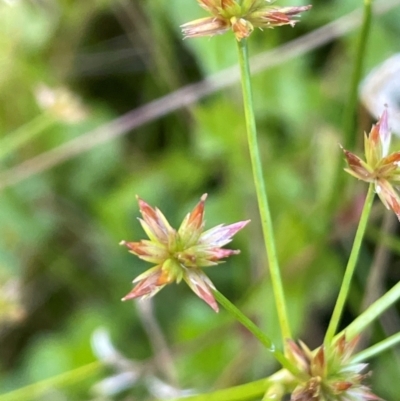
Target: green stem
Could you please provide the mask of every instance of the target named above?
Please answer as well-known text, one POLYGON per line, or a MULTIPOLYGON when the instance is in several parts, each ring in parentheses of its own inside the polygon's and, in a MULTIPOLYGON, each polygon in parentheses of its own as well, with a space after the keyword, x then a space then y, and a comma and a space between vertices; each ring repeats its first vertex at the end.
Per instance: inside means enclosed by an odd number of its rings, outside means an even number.
POLYGON ((215 391, 211 393, 199 394, 192 396, 171 400, 170 401, 215 401, 248 401, 256 399, 260 399, 268 388, 269 382, 268 378, 256 381, 237 386, 232 387, 225 389, 215 391))
POLYGON ((271 339, 266 335, 245 315, 222 294, 216 289, 212 291, 215 297, 215 298, 230 314, 253 334, 267 349, 276 359, 280 364, 290 372, 295 375, 299 375, 299 371, 285 356, 281 351, 277 350, 271 339))
POLYGON ((400 343, 400 332, 399 332, 372 346, 360 352, 352 357, 351 362, 356 363, 362 362, 371 358, 387 350, 400 343))
MULTIPOLYGON (((213 401, 239 401, 258 400, 268 391, 274 391, 274 386, 279 385, 283 386, 285 388, 293 386, 293 376, 285 370, 279 370, 279 371, 270 376, 263 379, 248 383, 215 391, 211 393, 193 395, 188 397, 170 400, 169 401, 213 401)), ((270 398, 265 399, 273 399, 276 401, 278 399, 271 394, 270 398)))
POLYGON ((387 309, 396 302, 400 299, 400 282, 399 282, 380 298, 376 301, 370 306, 362 313, 345 329, 334 338, 337 338, 344 333, 346 333, 346 337, 350 339, 359 334, 377 318, 387 309))
POLYGON ((26 124, 14 131, 10 133, 6 136, 0 140, 0 160, 22 146, 27 142, 35 137, 46 129, 54 123, 54 118, 51 114, 47 113, 43 113, 38 116, 26 124))
POLYGON ((350 87, 350 91, 348 103, 345 109, 344 120, 344 130, 345 140, 343 145, 346 149, 350 149, 354 147, 355 129, 356 125, 355 116, 357 108, 358 98, 358 89, 361 78, 367 43, 371 25, 372 9, 372 0, 364 0, 363 20, 356 53, 355 63, 353 69, 350 87))
POLYGON ((168 401, 176 401, 180 400, 189 401, 245 401, 259 399, 273 386, 280 383, 283 386, 288 386, 293 385, 293 376, 284 370, 280 370, 269 377, 255 381, 225 389, 215 391, 211 393, 193 395, 188 397, 171 400, 168 401))
MULTIPOLYGON (((356 131, 356 115, 358 100, 358 91, 362 73, 367 42, 371 24, 372 4, 372 0, 364 0, 363 20, 357 46, 355 58, 350 84, 350 88, 348 96, 348 100, 344 110, 343 119, 343 140, 342 144, 345 149, 354 149, 355 145, 356 131)), ((321 206, 329 214, 334 214, 338 204, 341 200, 342 190, 345 176, 342 170, 342 164, 338 163, 332 180, 331 191, 327 204, 321 206)))
POLYGON ((325 345, 330 345, 338 327, 346 300, 350 289, 351 282, 355 269, 361 246, 362 240, 364 236, 374 197, 374 185, 370 184, 367 196, 364 205, 362 213, 356 234, 351 252, 345 272, 340 290, 324 341, 325 345))
POLYGON ((278 262, 271 217, 262 169, 262 165, 257 140, 257 135, 253 104, 252 95, 251 79, 248 54, 247 43, 246 38, 238 42, 238 49, 245 116, 248 141, 253 174, 260 214, 265 244, 273 289, 283 341, 291 338, 291 334, 281 276, 278 262))
POLYGON ((86 365, 51 378, 47 379, 41 381, 10 392, 2 395, 0 395, 0 401, 21 401, 30 400, 34 398, 41 399, 44 394, 51 389, 57 387, 66 386, 75 383, 99 372, 104 365, 101 362, 97 361, 86 365))

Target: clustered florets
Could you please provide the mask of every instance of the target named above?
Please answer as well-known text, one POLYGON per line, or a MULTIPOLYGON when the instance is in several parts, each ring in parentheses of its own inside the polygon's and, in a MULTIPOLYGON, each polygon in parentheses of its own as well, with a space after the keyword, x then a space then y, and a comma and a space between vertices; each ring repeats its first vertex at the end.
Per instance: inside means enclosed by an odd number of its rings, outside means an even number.
POLYGON ((348 150, 343 149, 349 168, 344 170, 357 178, 366 182, 374 184, 376 192, 387 209, 392 209, 400 221, 400 198, 393 186, 400 184, 400 152, 396 152, 389 154, 391 135, 388 124, 388 114, 386 109, 377 124, 373 126, 369 135, 364 135, 365 161, 348 150))
POLYGON ((377 401, 381 399, 371 392, 369 388, 362 382, 369 375, 361 372, 367 368, 367 363, 352 363, 351 356, 358 342, 358 336, 350 341, 346 341, 345 335, 342 335, 335 344, 329 347, 322 346, 315 351, 311 351, 305 344, 301 342, 297 345, 294 341, 289 340, 287 350, 290 358, 300 370, 304 377, 294 390, 291 396, 291 401, 377 401))
POLYGON ((221 259, 240 252, 239 250, 222 249, 222 247, 230 242, 236 233, 248 224, 249 220, 239 222, 226 226, 222 224, 203 232, 204 226, 204 204, 207 196, 205 193, 191 213, 186 215, 178 230, 172 228, 165 217, 159 209, 153 208, 144 201, 138 197, 139 206, 143 219, 139 219, 141 224, 149 239, 136 242, 121 241, 120 245, 125 245, 134 254, 146 261, 156 265, 137 277, 133 282, 138 284, 123 300, 135 298, 144 298, 153 296, 166 285, 175 282, 179 283, 183 279, 195 293, 216 311, 218 311, 218 306, 211 291, 215 288, 211 281, 200 268, 222 263, 221 259))
POLYGON ((254 28, 273 28, 278 26, 287 25, 294 26, 297 21, 295 18, 302 12, 309 10, 311 6, 284 7, 270 6, 271 1, 265 0, 197 0, 201 7, 205 9, 211 16, 192 21, 181 26, 184 36, 189 37, 212 36, 225 33, 231 29, 235 34, 237 41, 246 38, 253 32, 254 28))

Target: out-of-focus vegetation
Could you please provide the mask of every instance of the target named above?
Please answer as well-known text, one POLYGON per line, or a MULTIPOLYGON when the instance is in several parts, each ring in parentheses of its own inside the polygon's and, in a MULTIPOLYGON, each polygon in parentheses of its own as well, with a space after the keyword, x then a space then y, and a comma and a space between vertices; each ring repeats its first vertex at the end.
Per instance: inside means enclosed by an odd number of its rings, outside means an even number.
MULTIPOLYGON (((115 361, 107 367, 77 371, 71 381, 50 382, 38 396, 28 388, 17 400, 148 400, 185 394, 184 389, 200 392, 263 378, 277 367, 259 343, 221 311, 218 316, 184 285, 166 287, 148 305, 119 301, 131 288, 131 280, 149 266, 117 246, 120 240, 139 240, 145 236, 138 222, 136 194, 161 209, 176 226, 204 192, 210 194, 206 204, 207 227, 252 218, 252 223, 232 242, 232 248, 243 250, 224 264, 207 270, 217 288, 245 311, 275 340, 279 334, 248 158, 239 85, 229 86, 176 110, 169 110, 169 101, 152 105, 166 111, 160 118, 147 119, 152 106, 114 121, 132 110, 236 64, 236 49, 233 35, 182 41, 179 25, 205 14, 194 0, 81 0, 2 0, 0 6, 0 390, 3 394, 108 357, 115 361), (107 141, 92 133, 101 126, 107 141)), ((352 31, 300 56, 284 58, 280 52, 272 54, 276 65, 254 75, 254 94, 264 165, 292 325, 297 336, 312 347, 320 344, 333 306, 356 227, 358 206, 367 187, 346 176, 335 188, 335 172, 343 165, 339 147, 358 31, 356 23, 352 31)), ((363 5, 361 0, 316 0, 297 26, 254 33, 251 43, 251 55, 269 51, 333 21, 363 5)), ((373 20, 364 73, 399 50, 400 10, 399 6, 373 20)), ((383 205, 377 204, 360 261, 343 326, 360 312, 369 270, 381 237, 379 228, 384 215, 383 205)), ((372 361, 374 391, 389 401, 399 400, 399 355, 391 350, 372 361)), ((381 285, 386 289, 400 279, 396 225, 387 244, 392 248, 381 285)), ((398 310, 393 310, 390 318, 376 324, 368 339, 372 343, 400 329, 398 310)), ((358 129, 354 134, 358 143, 374 121, 360 105, 358 129)), ((300 1, 280 1, 280 5, 308 4, 300 1)))

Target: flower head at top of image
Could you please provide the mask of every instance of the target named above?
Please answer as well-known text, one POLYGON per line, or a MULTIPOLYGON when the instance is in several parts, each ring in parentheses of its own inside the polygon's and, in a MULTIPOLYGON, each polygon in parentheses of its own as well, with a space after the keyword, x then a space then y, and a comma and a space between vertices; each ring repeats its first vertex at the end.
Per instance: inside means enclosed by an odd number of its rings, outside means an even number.
POLYGON ((201 268, 215 265, 222 262, 221 259, 239 253, 239 250, 222 249, 222 247, 230 242, 236 233, 248 224, 249 220, 239 222, 226 226, 221 224, 204 232, 204 206, 207 195, 205 193, 191 212, 186 215, 178 230, 173 229, 160 210, 149 205, 138 197, 139 208, 143 218, 139 220, 149 239, 136 242, 121 241, 120 245, 125 245, 131 253, 148 262, 156 265, 138 276, 133 282, 138 284, 122 300, 127 300, 135 298, 145 298, 153 296, 166 285, 175 282, 179 283, 183 279, 198 297, 202 299, 218 313, 218 306, 213 295, 214 285, 204 273, 201 268))
POLYGON ((222 34, 232 29, 238 41, 248 37, 252 33, 255 28, 273 28, 284 25, 289 25, 293 27, 298 21, 296 18, 300 13, 310 9, 312 5, 304 6, 295 6, 281 7, 271 5, 272 1, 266 0, 197 0, 200 6, 206 10, 211 16, 195 20, 182 25, 181 27, 185 38, 189 38, 222 34))
POLYGON ((391 133, 388 126, 388 111, 385 109, 379 121, 372 128, 368 136, 365 134, 364 139, 365 161, 348 150, 343 149, 348 166, 345 171, 358 179, 375 185, 375 190, 385 207, 392 210, 400 221, 400 198, 393 185, 399 185, 400 181, 400 151, 394 152, 389 154, 389 150, 391 138, 391 133))

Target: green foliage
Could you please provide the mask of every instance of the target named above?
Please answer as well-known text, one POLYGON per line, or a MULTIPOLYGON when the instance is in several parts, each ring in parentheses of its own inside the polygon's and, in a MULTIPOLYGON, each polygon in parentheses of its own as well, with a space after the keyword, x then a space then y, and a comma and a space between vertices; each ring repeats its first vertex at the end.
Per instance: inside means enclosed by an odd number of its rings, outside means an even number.
MULTIPOLYGON (((207 271, 217 288, 249 315, 279 346, 281 341, 250 169, 239 85, 219 90, 201 100, 119 134, 110 126, 105 130, 113 138, 97 145, 95 137, 88 140, 85 134, 146 103, 163 96, 187 84, 199 81, 238 63, 233 35, 182 40, 178 25, 205 15, 195 0, 104 1, 0 1, 0 155, 3 140, 45 114, 35 99, 34 91, 41 82, 52 88, 66 87, 81 100, 85 118, 72 124, 58 115, 38 134, 32 132, 0 161, 0 401, 7 401, 6 393, 61 374, 72 374, 68 381, 48 382, 43 396, 27 395, 25 400, 154 400, 161 389, 149 381, 154 377, 177 387, 204 392, 258 380, 275 371, 276 363, 246 330, 240 327, 223 311, 216 315, 184 286, 168 286, 152 301, 154 315, 119 300, 131 289, 131 280, 149 267, 118 246, 121 240, 139 241, 143 236, 135 194, 161 209, 175 227, 205 192, 209 194, 206 206, 206 227, 248 219, 253 222, 233 240, 232 249, 241 249, 241 254, 207 271), (109 332, 115 348, 126 358, 140 365, 140 379, 115 394, 94 395, 93 385, 119 372, 114 365, 75 375, 74 370, 98 360, 91 347, 92 334, 101 326, 109 332), (155 318, 163 334, 177 377, 165 366, 155 332, 147 330, 148 319, 155 318), (74 141, 76 148, 69 155, 64 146, 74 141), (10 282, 18 283, 11 295, 5 289, 10 282)), ((335 175, 342 165, 339 143, 343 140, 342 124, 343 110, 348 94, 357 31, 355 26, 353 32, 300 56, 280 62, 280 53, 276 65, 253 75, 254 99, 260 145, 293 335, 312 346, 321 345, 355 232, 354 205, 367 190, 345 178, 335 187, 335 175)), ((360 0, 313 1, 313 8, 293 30, 289 27, 255 33, 250 48, 250 55, 268 51, 336 19, 362 5, 360 0)), ((366 60, 366 72, 398 49, 400 7, 374 20, 366 60)), ((382 285, 388 288, 399 280, 397 239, 378 231, 384 207, 373 210, 373 227, 368 232, 368 243, 361 249, 362 270, 367 276, 368 264, 379 242, 383 239, 393 251, 391 267, 382 285)), ((374 389, 388 401, 397 401, 399 366, 392 351, 374 360, 374 389)), ((360 309, 360 296, 352 296, 343 325, 352 321, 360 309)), ((361 122, 354 135, 357 144, 373 120, 360 108, 361 122)), ((354 284, 354 294, 364 294, 366 277, 359 277, 354 284)), ((379 329, 371 338, 375 343, 387 336, 379 329)), ((142 113, 125 120, 144 117, 142 113)), ((400 331, 396 321, 391 328, 400 331)))

